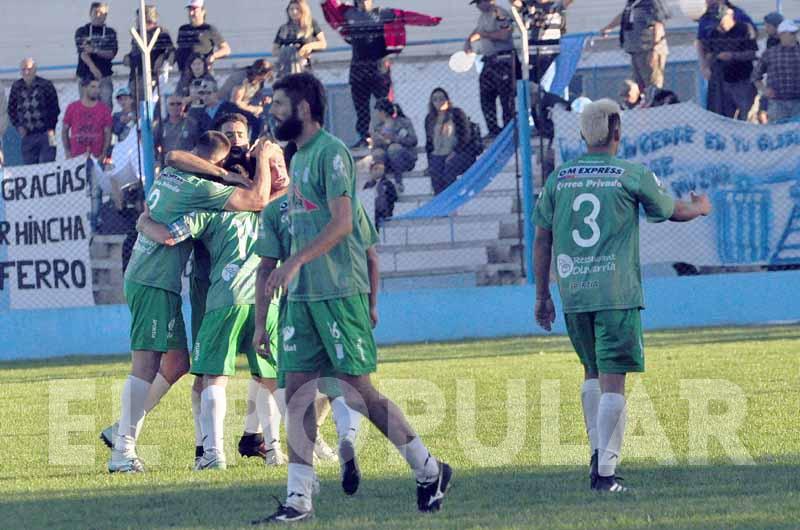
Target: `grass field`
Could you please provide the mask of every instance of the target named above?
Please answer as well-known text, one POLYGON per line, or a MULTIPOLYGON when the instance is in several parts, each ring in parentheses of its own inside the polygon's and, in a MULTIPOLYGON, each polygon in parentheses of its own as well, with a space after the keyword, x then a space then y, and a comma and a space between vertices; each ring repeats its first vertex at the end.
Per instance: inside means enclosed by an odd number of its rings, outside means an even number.
MULTIPOLYGON (((629 417, 625 459, 619 472, 636 492, 621 499, 595 495, 588 490, 585 441, 579 396, 581 371, 567 340, 561 336, 383 348, 377 380, 383 390, 405 407, 430 449, 455 467, 453 487, 441 513, 423 516, 415 512, 413 479, 402 461, 371 426, 363 428, 360 451, 363 480, 357 496, 346 498, 338 486, 338 465, 321 466, 322 492, 315 502, 317 518, 304 528, 336 529, 519 528, 575 529, 628 528, 800 529, 800 439, 797 420, 800 409, 800 328, 795 326, 659 332, 646 336, 648 373, 629 379, 629 417), (728 432, 706 443, 703 432, 728 432)), ((127 357, 114 356, 0 364, 0 528, 244 528, 274 509, 273 495, 284 497, 286 472, 234 457, 233 446, 241 432, 246 380, 243 374, 228 392, 240 399, 228 409, 228 471, 192 473, 193 440, 188 377, 181 381, 147 419, 140 443, 148 473, 132 476, 109 476, 105 471, 107 452, 96 433, 112 420, 114 398, 128 369, 127 357)), ((327 425, 326 439, 334 441, 333 425, 327 425)))

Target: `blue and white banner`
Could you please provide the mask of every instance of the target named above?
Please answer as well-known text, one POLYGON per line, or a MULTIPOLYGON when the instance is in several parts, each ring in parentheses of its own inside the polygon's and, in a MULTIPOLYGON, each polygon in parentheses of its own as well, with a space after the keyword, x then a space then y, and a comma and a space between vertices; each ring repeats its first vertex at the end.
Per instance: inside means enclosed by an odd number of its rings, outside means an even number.
MULTIPOLYGON (((709 112, 690 102, 676 105, 627 111, 622 114, 622 143, 618 155, 622 158, 649 166, 676 198, 688 199, 690 190, 710 195, 714 208, 712 215, 689 223, 641 223, 641 264, 685 262, 698 266, 755 265, 800 263, 800 122, 766 126, 735 121, 709 112)), ((556 162, 560 164, 578 156, 586 149, 580 135, 579 121, 580 115, 557 109, 554 113, 556 162)))
POLYGON ((90 182, 84 157, 54 163, 2 168, 2 192, 0 196, 0 310, 51 308, 94 305, 91 261, 89 251, 91 232, 89 218, 91 203, 89 194, 90 182))

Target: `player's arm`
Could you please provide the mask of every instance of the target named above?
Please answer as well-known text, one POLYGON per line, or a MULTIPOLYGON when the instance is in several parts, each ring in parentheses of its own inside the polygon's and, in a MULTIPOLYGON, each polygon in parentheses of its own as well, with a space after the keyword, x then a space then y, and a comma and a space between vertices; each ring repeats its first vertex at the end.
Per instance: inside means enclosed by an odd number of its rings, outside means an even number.
POLYGON ((549 284, 553 237, 551 231, 538 226, 537 225, 534 246, 534 268, 536 295, 535 316, 537 323, 545 330, 550 331, 555 320, 555 309, 550 294, 549 284))
POLYGON ((376 246, 372 246, 367 249, 367 265, 370 288, 369 301, 369 309, 371 322, 374 329, 377 326, 379 318, 377 308, 378 294, 380 283, 379 258, 376 246))
POLYGON ((256 157, 256 172, 252 188, 248 189, 237 188, 227 200, 224 209, 230 211, 260 211, 273 199, 284 194, 288 187, 289 178, 282 150, 278 145, 262 139, 256 146, 253 152, 256 157))
POLYGON ((274 258, 262 257, 257 270, 255 293, 255 328, 253 338, 253 346, 256 352, 261 356, 267 358, 271 357, 273 352, 270 351, 270 340, 266 328, 266 324, 269 308, 272 298, 268 294, 266 290, 267 279, 270 275, 277 267, 278 260, 274 258))
POLYGON ((291 256, 269 276, 266 288, 268 293, 273 293, 281 288, 287 289, 290 282, 296 275, 302 266, 327 253, 353 231, 352 208, 352 199, 348 196, 340 196, 328 201, 329 208, 331 213, 331 219, 318 236, 299 252, 291 256))
POLYGON ((188 151, 174 150, 167 153, 165 160, 166 164, 183 171, 195 174, 204 174, 219 178, 229 184, 249 187, 253 184, 246 176, 236 172, 230 172, 199 157, 188 151))
POLYGON ((687 222, 701 216, 706 216, 710 214, 712 207, 707 195, 705 194, 698 195, 693 192, 690 195, 690 201, 684 201, 680 200, 676 201, 673 213, 669 219, 674 222, 687 222))
POLYGON ((191 237, 191 232, 187 222, 183 218, 167 226, 155 221, 149 216, 149 212, 145 211, 138 218, 136 227, 137 231, 153 241, 166 246, 173 246, 191 237))

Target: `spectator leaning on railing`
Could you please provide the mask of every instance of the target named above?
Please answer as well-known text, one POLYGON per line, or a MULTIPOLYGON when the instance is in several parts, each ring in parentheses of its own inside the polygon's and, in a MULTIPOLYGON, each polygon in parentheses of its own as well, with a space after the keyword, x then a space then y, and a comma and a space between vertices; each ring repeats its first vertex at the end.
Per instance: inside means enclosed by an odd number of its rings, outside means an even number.
POLYGON ((11 124, 16 128, 21 138, 21 152, 24 164, 36 164, 54 161, 56 156, 56 146, 55 131, 60 111, 57 93, 53 83, 36 75, 37 70, 35 60, 28 57, 21 62, 21 78, 13 83, 9 96, 8 113, 11 124))
POLYGON ((271 104, 271 97, 264 94, 265 89, 274 79, 274 69, 272 63, 264 59, 258 59, 249 66, 234 72, 227 78, 218 95, 222 101, 226 101, 237 108, 235 112, 241 113, 248 119, 251 137, 249 141, 254 142, 261 132, 262 116, 266 105, 271 104))
POLYGON ((67 107, 62 124, 62 140, 67 158, 73 158, 88 153, 100 160, 104 165, 110 162, 110 150, 113 120, 110 108, 100 100, 100 82, 95 79, 84 79, 81 94, 81 99, 72 103, 67 107))
POLYGON ((642 92, 649 86, 664 87, 664 73, 668 52, 665 22, 669 17, 669 11, 662 0, 627 0, 624 10, 600 31, 605 37, 615 27, 620 26, 620 40, 623 48, 631 57, 631 62, 634 77, 642 92))
POLYGON ((113 91, 112 74, 113 76, 112 62, 118 51, 118 43, 116 31, 105 24, 108 13, 108 4, 104 2, 93 2, 90 7, 90 23, 80 27, 75 32, 74 39, 78 54, 78 64, 76 73, 79 83, 79 89, 85 85, 81 81, 88 79, 97 79, 100 85, 100 98, 110 109, 112 105, 113 91))
POLYGON ((129 89, 126 87, 118 88, 115 99, 120 107, 120 110, 112 115, 112 132, 118 143, 125 139, 136 124, 136 113, 134 109, 134 100, 129 89))
POLYGON ((324 50, 327 46, 326 38, 317 21, 312 18, 310 7, 305 0, 291 0, 286 7, 287 22, 279 28, 274 40, 272 52, 277 59, 277 78, 294 73, 301 73, 310 67, 310 56, 315 51, 324 50))
POLYGON ((784 20, 778 27, 779 45, 771 47, 764 51, 753 73, 753 79, 760 93, 769 99, 768 115, 770 123, 800 115, 800 44, 797 37, 798 27, 795 23, 789 20, 784 20), (763 80, 765 73, 767 77, 766 85, 763 80))
POLYGON ((204 58, 210 70, 216 60, 226 57, 231 54, 231 48, 216 27, 206 23, 206 11, 204 5, 204 0, 187 0, 186 7, 190 23, 180 26, 177 39, 176 61, 180 72, 184 72, 188 66, 188 59, 193 54, 199 54, 204 58))
POLYGON ((717 27, 709 33, 703 42, 704 57, 703 64, 709 66, 711 71, 707 98, 707 110, 726 116, 743 120, 751 120, 754 116, 757 91, 751 79, 753 65, 758 49, 755 32, 752 26, 746 23, 736 21, 734 8, 721 4, 709 9, 709 15, 717 21, 717 27))
POLYGON ((481 13, 475 30, 468 36, 464 46, 466 52, 473 52, 473 43, 479 42, 484 65, 479 78, 479 85, 481 108, 487 125, 489 137, 497 136, 501 130, 497 117, 497 101, 499 97, 503 115, 503 126, 507 125, 514 117, 513 107, 515 92, 515 75, 520 69, 513 42, 513 22, 512 15, 504 9, 496 5, 495 0, 471 0, 469 4, 475 4, 481 13))

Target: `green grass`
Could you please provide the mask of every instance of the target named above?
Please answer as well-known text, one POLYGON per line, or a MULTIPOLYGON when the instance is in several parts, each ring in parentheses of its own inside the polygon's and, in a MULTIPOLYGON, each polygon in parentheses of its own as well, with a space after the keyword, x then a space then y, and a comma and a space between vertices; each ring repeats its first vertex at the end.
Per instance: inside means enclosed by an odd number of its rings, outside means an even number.
MULTIPOLYGON (((609 528, 799 528, 800 520, 800 439, 797 420, 800 407, 800 330, 797 326, 698 330, 653 333, 646 336, 648 373, 629 378, 630 408, 625 458, 619 471, 636 493, 619 499, 588 492, 585 440, 579 397, 581 369, 565 337, 531 338, 394 347, 381 350, 381 368, 374 381, 405 408, 431 450, 455 468, 454 485, 441 514, 421 515, 414 510, 414 482, 404 463, 371 426, 364 425, 360 450, 363 479, 358 495, 348 499, 339 490, 337 465, 321 467, 322 492, 315 502, 317 519, 303 528, 345 529, 509 528, 586 529, 609 528), (730 457, 731 441, 698 444, 696 433, 714 428, 716 418, 729 413, 744 415, 735 436, 752 465, 735 465, 730 457), (739 404, 719 393, 732 388, 739 404), (694 385, 693 400, 682 399, 694 385), (697 410, 708 410, 708 418, 699 417, 697 410), (712 401, 700 407, 704 395, 712 401)), ((229 409, 227 433, 229 468, 226 472, 192 473, 193 440, 188 377, 181 381, 147 419, 139 445, 149 472, 135 476, 109 476, 105 471, 107 452, 96 433, 113 420, 112 399, 128 370, 127 357, 114 356, 0 364, 0 528, 249 528, 249 521, 273 511, 271 495, 284 496, 286 471, 239 459, 233 447, 241 432, 246 380, 243 374, 228 391, 238 399, 229 409)), ((334 441, 333 428, 328 424, 325 438, 334 441)))

